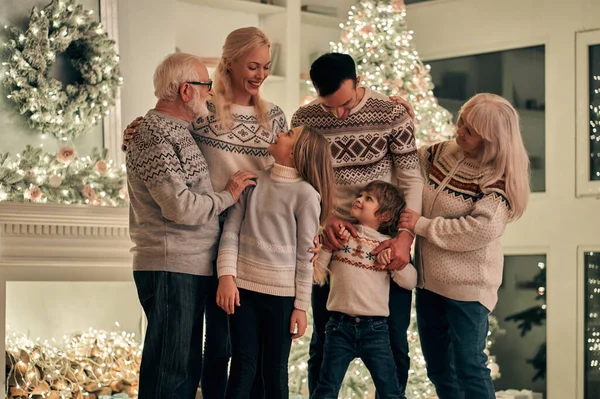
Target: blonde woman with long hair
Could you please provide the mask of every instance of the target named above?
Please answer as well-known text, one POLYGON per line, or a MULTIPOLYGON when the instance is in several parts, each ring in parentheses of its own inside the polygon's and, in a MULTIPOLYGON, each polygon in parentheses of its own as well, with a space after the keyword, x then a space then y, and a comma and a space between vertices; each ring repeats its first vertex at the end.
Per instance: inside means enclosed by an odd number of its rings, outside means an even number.
POLYGON ((428 373, 440 399, 495 399, 494 389, 489 370, 486 366, 487 356, 484 351, 488 328, 488 315, 496 305, 503 272, 503 254, 500 240, 507 224, 519 218, 525 210, 529 195, 529 160, 522 140, 517 112, 507 100, 497 95, 484 93, 474 96, 463 105, 458 116, 456 139, 420 148, 419 153, 425 180, 423 195, 423 216, 407 209, 401 216, 400 227, 408 229, 417 235, 416 256, 419 272, 416 304, 419 333, 428 373))
POLYGON ((230 315, 232 360, 226 398, 255 398, 250 393, 261 358, 266 399, 288 399, 288 361, 292 339, 302 337, 307 327, 306 312, 310 306, 313 274, 312 254, 307 251, 320 227, 324 226, 329 215, 334 209, 335 185, 330 144, 326 138, 307 127, 299 126, 285 133, 280 133, 268 150, 276 161, 271 171, 259 173, 257 184, 252 190, 246 190, 238 204, 231 208, 222 233, 217 264, 219 283, 217 294, 217 304, 230 315))
MULTIPOLYGON (((199 118, 191 124, 192 135, 207 161, 211 181, 214 191, 222 191, 230 177, 240 170, 262 171, 272 164, 273 160, 267 149, 279 132, 287 132, 287 121, 281 108, 260 98, 260 88, 269 75, 271 67, 270 41, 263 31, 255 27, 245 27, 231 32, 227 37, 222 49, 222 56, 214 74, 214 81, 199 82, 190 80, 189 85, 206 85, 209 89, 213 88, 214 96, 207 104, 209 116, 199 118)), ((218 284, 215 271, 213 284, 208 296, 206 311, 206 333, 202 387, 203 397, 210 399, 222 399, 225 395, 230 350, 227 315, 216 304, 214 300, 218 284)), ((127 126, 124 137, 124 149, 135 133, 135 128, 140 122, 140 117, 127 126)), ((259 377, 253 395, 262 396, 259 377)), ((221 223, 225 217, 222 213, 221 223)))

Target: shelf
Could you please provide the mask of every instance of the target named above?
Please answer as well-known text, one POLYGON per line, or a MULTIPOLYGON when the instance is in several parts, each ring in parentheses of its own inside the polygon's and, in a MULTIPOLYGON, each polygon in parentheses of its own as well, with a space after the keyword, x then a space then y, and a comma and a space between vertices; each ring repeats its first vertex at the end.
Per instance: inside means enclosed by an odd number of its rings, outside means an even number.
POLYGON ((324 15, 319 14, 310 12, 306 12, 302 11, 301 14, 301 20, 302 24, 324 27, 329 28, 339 29, 339 24, 343 22, 342 19, 343 18, 324 15))
POLYGON ((272 5, 246 0, 178 0, 178 1, 196 5, 216 8, 241 12, 260 15, 270 15, 282 13, 286 12, 286 8, 281 6, 272 5))

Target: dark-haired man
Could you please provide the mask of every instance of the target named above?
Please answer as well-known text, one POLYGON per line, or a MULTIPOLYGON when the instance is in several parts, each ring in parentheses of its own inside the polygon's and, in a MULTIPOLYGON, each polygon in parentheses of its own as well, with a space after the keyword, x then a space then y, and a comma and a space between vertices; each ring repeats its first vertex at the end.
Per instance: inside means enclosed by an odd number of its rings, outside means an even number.
MULTIPOLYGON (((324 235, 324 246, 335 251, 343 248, 335 235, 341 225, 354 232, 349 212, 352 202, 366 184, 374 180, 381 180, 392 183, 403 189, 408 208, 420 213, 423 184, 420 171, 414 134, 414 124, 409 113, 410 107, 397 104, 386 97, 361 85, 354 61, 348 54, 328 53, 318 58, 311 66, 310 76, 320 98, 298 109, 292 117, 291 126, 307 125, 326 136, 331 144, 337 192, 337 212, 330 219, 324 235)), ((388 320, 390 336, 399 383, 404 392, 410 363, 406 333, 409 326, 412 292, 392 284, 390 290, 390 316, 388 320)), ((329 290, 329 285, 320 286, 314 285, 312 299, 314 328, 310 346, 309 375, 309 390, 311 394, 316 387, 322 362, 325 326, 329 316, 326 306, 329 290)), ((372 254, 377 253, 385 248, 391 248, 392 260, 387 268, 394 269, 402 268, 410 262, 410 247, 414 237, 407 231, 400 231, 397 237, 381 244, 372 254)))

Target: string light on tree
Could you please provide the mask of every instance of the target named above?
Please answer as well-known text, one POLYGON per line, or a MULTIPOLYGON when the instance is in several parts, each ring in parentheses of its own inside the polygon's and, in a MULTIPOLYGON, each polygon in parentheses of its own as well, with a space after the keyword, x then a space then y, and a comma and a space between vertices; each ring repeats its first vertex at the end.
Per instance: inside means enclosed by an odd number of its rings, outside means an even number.
MULTIPOLYGON (((422 62, 413 44, 413 31, 407 29, 405 8, 403 0, 363 0, 349 10, 347 23, 341 25, 342 31, 339 43, 330 42, 331 51, 349 54, 356 62, 359 75, 361 75, 363 84, 382 94, 405 97, 414 108, 417 145, 429 144, 450 138, 454 135, 454 128, 451 121, 452 115, 439 104, 433 93, 434 86, 430 74, 430 67, 422 62)), ((310 92, 316 96, 316 91, 311 87, 310 92)))

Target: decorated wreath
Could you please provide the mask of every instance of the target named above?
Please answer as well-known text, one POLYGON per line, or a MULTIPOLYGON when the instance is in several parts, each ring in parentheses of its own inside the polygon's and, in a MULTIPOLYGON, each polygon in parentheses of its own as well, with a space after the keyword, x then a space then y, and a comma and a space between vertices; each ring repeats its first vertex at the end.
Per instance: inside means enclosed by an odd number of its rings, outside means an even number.
POLYGON ((76 5, 73 0, 54 0, 41 11, 36 7, 32 10, 28 30, 24 32, 14 26, 6 26, 10 38, 5 44, 7 52, 4 64, 6 70, 3 82, 9 91, 8 97, 18 105, 21 114, 26 114, 31 127, 44 133, 50 134, 63 141, 71 140, 82 134, 109 112, 109 107, 114 104, 117 88, 121 82, 118 65, 119 59, 112 41, 98 22, 92 21, 91 15, 94 11, 87 11, 80 5, 76 5), (61 53, 67 58, 71 65, 80 76, 76 84, 69 84, 64 87, 60 81, 48 76, 49 69, 61 53))

